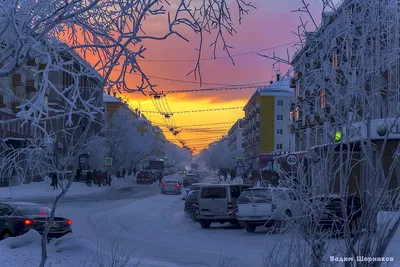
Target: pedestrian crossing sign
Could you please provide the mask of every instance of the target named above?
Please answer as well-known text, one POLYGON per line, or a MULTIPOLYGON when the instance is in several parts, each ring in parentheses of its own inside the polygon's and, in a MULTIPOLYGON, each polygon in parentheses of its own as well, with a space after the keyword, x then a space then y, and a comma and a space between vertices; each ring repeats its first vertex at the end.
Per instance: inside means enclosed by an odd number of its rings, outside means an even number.
POLYGON ((108 157, 107 157, 105 159, 105 165, 108 166, 112 166, 112 161, 113 163, 112 158, 108 157))

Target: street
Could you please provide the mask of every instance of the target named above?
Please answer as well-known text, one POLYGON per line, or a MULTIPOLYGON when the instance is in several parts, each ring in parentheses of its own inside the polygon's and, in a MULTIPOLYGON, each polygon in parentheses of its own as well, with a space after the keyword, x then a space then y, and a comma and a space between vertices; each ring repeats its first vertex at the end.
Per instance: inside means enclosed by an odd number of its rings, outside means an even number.
POLYGON ((248 236, 245 231, 232 228, 229 224, 217 225, 209 230, 201 229, 199 225, 188 218, 184 215, 182 196, 170 195, 159 195, 159 188, 156 184, 148 186, 135 186, 121 190, 117 190, 110 195, 116 196, 120 194, 119 199, 111 201, 105 200, 106 196, 97 195, 85 198, 79 198, 75 201, 68 199, 60 202, 58 209, 59 213, 73 220, 74 234, 89 240, 98 245, 100 249, 106 253, 111 251, 113 247, 118 247, 118 253, 124 253, 138 259, 157 262, 166 262, 173 263, 178 266, 260 266, 265 244, 264 234, 248 236))

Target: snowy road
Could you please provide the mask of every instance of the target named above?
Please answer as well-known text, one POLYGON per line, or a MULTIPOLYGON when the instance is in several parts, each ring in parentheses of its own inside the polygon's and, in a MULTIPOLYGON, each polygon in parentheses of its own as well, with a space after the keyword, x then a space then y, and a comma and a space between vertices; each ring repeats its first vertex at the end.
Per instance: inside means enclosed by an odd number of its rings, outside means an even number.
POLYGON ((227 266, 232 267, 261 266, 267 240, 272 240, 285 237, 281 236, 265 237, 264 233, 256 234, 248 234, 243 230, 233 228, 229 225, 213 225, 211 229, 201 229, 198 223, 193 222, 184 216, 182 196, 159 195, 143 199, 119 208, 95 214, 91 218, 93 229, 97 234, 101 245, 106 251, 110 249, 111 244, 117 239, 117 246, 126 249, 126 253, 132 253, 132 257, 144 260, 165 261, 175 264, 173 266, 227 266))

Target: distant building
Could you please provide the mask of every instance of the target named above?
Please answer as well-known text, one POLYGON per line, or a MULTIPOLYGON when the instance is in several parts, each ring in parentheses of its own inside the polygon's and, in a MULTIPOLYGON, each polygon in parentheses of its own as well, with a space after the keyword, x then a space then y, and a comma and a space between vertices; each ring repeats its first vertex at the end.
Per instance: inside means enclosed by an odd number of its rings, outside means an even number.
POLYGON ((270 85, 258 88, 244 107, 245 116, 243 122, 244 131, 243 132, 243 143, 245 159, 249 164, 249 167, 253 169, 264 169, 272 166, 273 162, 273 156, 277 154, 286 153, 294 148, 294 138, 290 136, 290 132, 288 127, 289 121, 289 114, 291 105, 294 98, 294 92, 290 85, 291 78, 287 77, 281 78, 278 73, 275 82, 271 81, 270 85))
POLYGON ((242 128, 243 121, 244 120, 240 119, 235 122, 235 123, 230 129, 228 132, 228 146, 233 155, 237 158, 239 157, 243 157, 244 155, 244 150, 242 145, 243 143, 243 126, 242 128))

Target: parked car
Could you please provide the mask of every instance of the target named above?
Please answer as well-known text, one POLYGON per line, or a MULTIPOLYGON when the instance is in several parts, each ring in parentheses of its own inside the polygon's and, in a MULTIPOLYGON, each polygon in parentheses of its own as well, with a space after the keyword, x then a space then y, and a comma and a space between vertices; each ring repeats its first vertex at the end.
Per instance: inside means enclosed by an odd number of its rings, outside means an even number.
MULTIPOLYGON (((0 241, 9 237, 22 235, 33 229, 43 235, 46 225, 51 213, 51 209, 34 203, 14 202, 6 202, 4 203, 0 203, 0 241)), ((69 233, 72 233, 72 220, 62 217, 56 213, 54 220, 48 234, 48 239, 61 237, 69 233)))
POLYGON ((199 179, 196 175, 192 174, 186 174, 183 179, 183 187, 185 188, 190 186, 195 183, 199 183, 199 179))
POLYGON ((161 185, 161 194, 169 194, 167 193, 174 194, 182 194, 182 188, 181 183, 177 180, 167 179, 163 181, 163 182, 161 185))
MULTIPOLYGON (((308 223, 321 229, 322 230, 331 230, 333 235, 342 234, 345 229, 345 224, 347 224, 352 234, 359 230, 361 215, 362 217, 361 203, 360 199, 355 194, 345 195, 340 195, 330 194, 328 195, 318 195, 310 199, 311 207, 307 211, 307 217, 310 221, 308 223), (343 206, 346 207, 347 213, 347 217, 346 219, 343 213, 343 206)), ((376 229, 376 223, 374 228, 376 229)))
POLYGON ((221 180, 218 176, 208 176, 210 177, 206 177, 204 180, 204 182, 212 184, 219 184, 221 180))
POLYGON ((195 183, 193 184, 192 184, 186 192, 186 196, 183 198, 181 199, 185 200, 186 200, 186 199, 191 192, 195 190, 199 190, 201 187, 201 186, 210 184, 208 183, 195 183))
POLYGON ((263 225, 267 227, 279 224, 280 226, 292 217, 299 217, 303 215, 301 204, 290 189, 287 188, 271 187, 269 188, 251 188, 242 192, 238 200, 238 204, 237 218, 241 224, 243 224, 247 232, 255 232, 256 228, 263 225))
POLYGON ((145 171, 141 171, 137 174, 136 183, 139 184, 153 184, 153 176, 150 171, 144 170, 145 171))
POLYGON ((189 215, 192 220, 196 220, 196 212, 197 208, 196 204, 198 200, 200 190, 194 190, 189 193, 185 200, 185 206, 184 211, 189 215))
POLYGON ((237 184, 220 184, 218 185, 205 185, 200 188, 200 196, 198 200, 197 206, 196 217, 200 224, 202 228, 210 228, 211 223, 215 222, 224 223, 228 222, 239 227, 239 223, 236 217, 237 201, 242 191, 246 189, 253 187, 249 185, 237 184))

